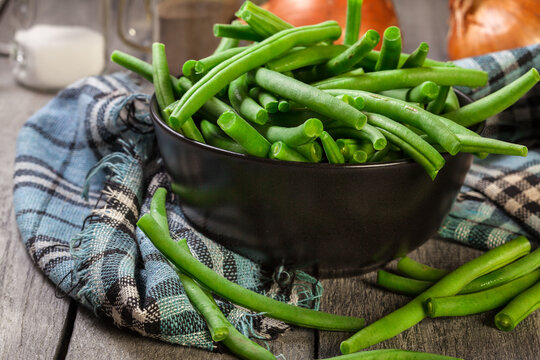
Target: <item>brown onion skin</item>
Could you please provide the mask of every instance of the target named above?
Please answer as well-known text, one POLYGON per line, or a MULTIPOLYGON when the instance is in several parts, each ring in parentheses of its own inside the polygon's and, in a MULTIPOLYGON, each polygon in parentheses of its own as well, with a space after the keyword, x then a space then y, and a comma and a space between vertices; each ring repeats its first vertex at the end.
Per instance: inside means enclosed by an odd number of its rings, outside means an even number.
POLYGON ((525 46, 540 42, 540 0, 450 0, 450 27, 448 37, 448 56, 452 60, 473 56, 483 55, 487 53, 525 46))
MULTIPOLYGON (((295 26, 300 26, 318 23, 328 20, 336 20, 344 29, 346 21, 347 0, 271 0, 262 5, 262 7, 274 13, 288 22, 295 26)), ((362 17, 360 34, 364 34, 368 29, 373 29, 382 34, 386 28, 393 25, 398 26, 398 20, 391 0, 364 0, 362 8, 362 17)), ((337 42, 342 44, 343 38, 343 33, 341 37, 337 42)), ((375 48, 380 49, 380 44, 375 48)))

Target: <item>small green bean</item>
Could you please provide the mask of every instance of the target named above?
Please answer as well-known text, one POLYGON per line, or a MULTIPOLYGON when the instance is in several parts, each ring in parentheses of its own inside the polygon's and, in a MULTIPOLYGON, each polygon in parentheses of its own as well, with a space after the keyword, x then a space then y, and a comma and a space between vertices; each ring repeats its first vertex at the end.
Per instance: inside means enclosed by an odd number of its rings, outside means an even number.
POLYGON ((460 108, 459 100, 452 86, 450 88, 442 113, 446 114, 447 113, 454 111, 460 108))
POLYGON ((265 124, 268 120, 268 112, 263 108, 248 95, 248 84, 246 75, 244 74, 233 81, 229 84, 228 95, 231 104, 236 111, 250 121, 257 124, 265 124))
POLYGON ((479 136, 473 136, 466 134, 456 134, 461 143, 463 152, 479 153, 484 152, 495 154, 511 155, 518 156, 527 156, 528 150, 526 146, 521 145, 490 138, 486 138, 479 136))
POLYGON ((283 56, 272 60, 267 63, 266 67, 274 71, 281 72, 281 73, 294 70, 308 66, 320 64, 324 63, 345 51, 349 47, 342 45, 318 45, 307 47, 303 49, 291 51, 283 56))
POLYGON ((437 115, 441 113, 443 109, 450 90, 450 86, 441 86, 439 92, 437 96, 437 98, 432 101, 427 105, 426 110, 432 113, 437 115))
POLYGON ((340 152, 339 148, 334 140, 330 135, 330 134, 325 131, 323 131, 320 137, 323 148, 329 163, 334 164, 341 164, 345 163, 344 155, 340 152))
MULTIPOLYGON (((377 62, 380 56, 380 52, 378 51, 374 50, 360 61, 358 65, 362 67, 367 71, 374 71, 377 62)), ((455 67, 454 63, 448 62, 443 62, 430 59, 426 58, 424 62, 423 66, 430 67, 455 67)), ((401 53, 399 63, 397 68, 401 68, 408 59, 410 55, 406 53, 401 53)))
POLYGON ((217 121, 218 126, 229 136, 242 146, 249 154, 261 157, 266 157, 271 146, 272 145, 247 122, 232 111, 227 111, 221 115, 217 121))
POLYGON ((312 85, 320 89, 352 89, 376 92, 400 88, 408 88, 417 86, 426 81, 432 81, 439 85, 447 86, 454 85, 468 86, 473 88, 486 85, 488 80, 487 73, 479 70, 469 69, 465 69, 454 67, 422 67, 418 68, 402 69, 380 71, 349 77, 338 77, 330 78, 312 85))
POLYGON ((355 43, 358 39, 360 31, 361 20, 362 12, 362 8, 363 0, 348 0, 347 5, 346 22, 344 38, 344 45, 351 45, 355 43))
POLYGON ((364 163, 366 162, 368 158, 368 154, 365 151, 361 150, 356 150, 348 160, 349 163, 353 164, 357 164, 364 163))
POLYGON ((396 69, 398 68, 402 47, 401 33, 399 28, 395 26, 390 26, 384 31, 382 44, 379 58, 375 66, 376 71, 396 69))
POLYGON ((409 89, 398 89, 388 90, 380 92, 380 94, 386 96, 398 99, 403 101, 424 104, 436 99, 439 94, 439 86, 433 82, 427 81, 413 88, 409 89))
POLYGON ((422 42, 416 50, 408 56, 406 60, 401 67, 402 68, 410 68, 419 67, 423 66, 428 54, 429 50, 429 46, 426 42, 422 42))
POLYGON ((368 160, 368 162, 379 162, 384 161, 385 158, 389 152, 391 147, 390 145, 392 144, 388 143, 386 147, 383 149, 376 151, 368 160))
POLYGON ((258 42, 264 40, 264 38, 255 32, 249 25, 237 24, 214 24, 213 30, 214 36, 218 37, 235 39, 240 40, 253 41, 258 42))
POLYGON ((532 68, 526 73, 511 83, 487 96, 470 104, 466 105, 461 108, 442 115, 464 126, 470 126, 478 123, 504 110, 513 104, 518 100, 536 84, 540 79, 540 75, 536 69, 532 68))
POLYGON ((415 296, 421 293, 427 289, 435 283, 428 281, 420 280, 403 277, 380 269, 377 273, 377 279, 376 283, 381 287, 391 291, 397 293, 410 296, 415 296))
MULTIPOLYGON (((165 48, 164 44, 158 43, 153 43, 152 48, 152 54, 153 82, 154 84, 156 97, 160 110, 164 109, 169 105, 175 101, 171 83, 169 78, 170 74, 165 52, 165 48)), ((168 120, 166 116, 163 117, 168 120)))
POLYGON ((302 162, 307 162, 308 160, 299 153, 282 141, 278 141, 273 143, 270 150, 269 156, 271 159, 275 159, 287 161, 302 162))
POLYGON ((537 282, 536 284, 523 292, 506 305, 500 312, 495 315, 495 325, 499 330, 508 331, 513 329, 530 314, 540 308, 540 282, 537 282))
POLYGON ((281 141, 292 147, 299 146, 311 142, 320 136, 323 131, 323 124, 318 118, 310 118, 303 123, 295 127, 284 127, 271 125, 267 126, 254 126, 256 130, 268 140, 273 143, 276 142, 281 141))
POLYGON ((457 358, 436 354, 396 349, 381 349, 377 350, 366 351, 345 355, 343 355, 325 359, 326 360, 464 360, 457 358))
POLYGON ((424 305, 427 315, 432 318, 446 316, 462 316, 480 313, 495 309, 504 305, 540 280, 540 270, 536 270, 526 275, 502 285, 486 290, 465 295, 461 295, 446 297, 436 297, 427 299, 424 305))
POLYGON ((296 151, 309 161, 314 163, 318 163, 322 160, 322 156, 323 150, 321 146, 318 142, 315 141, 310 143, 294 147, 295 152, 296 151))
POLYGON ((200 75, 204 74, 222 62, 244 51, 245 51, 246 47, 234 47, 211 55, 205 58, 196 61, 194 60, 189 60, 184 63, 182 70, 183 74, 188 77, 192 75, 200 75))
POLYGON ((268 113, 274 113, 278 112, 279 108, 279 102, 277 98, 273 95, 257 87, 253 87, 253 88, 249 90, 249 94, 252 98, 257 99, 260 105, 265 108, 268 113))
POLYGON ((529 240, 522 238, 517 238, 505 244, 488 251, 477 258, 461 266, 446 276, 406 305, 368 326, 341 343, 340 347, 342 354, 348 354, 378 343, 396 335, 421 321, 425 316, 423 302, 429 298, 455 295, 467 284, 476 278, 513 261, 531 250, 529 240))
POLYGON ((428 281, 438 281, 449 273, 449 271, 435 268, 418 262, 406 256, 400 259, 397 264, 397 268, 399 272, 410 277, 414 279, 428 281))
POLYGON ((293 26, 271 12, 260 7, 249 1, 245 1, 235 15, 243 20, 250 25, 250 26, 256 33, 265 38, 269 37, 281 31, 293 28, 293 26))
POLYGON ((278 111, 281 112, 288 112, 290 109, 290 103, 286 100, 279 100, 278 107, 278 111))
POLYGON ((208 144, 218 148, 242 154, 248 154, 246 150, 239 144, 226 135, 219 127, 207 120, 202 120, 200 124, 201 129, 202 133, 208 144))

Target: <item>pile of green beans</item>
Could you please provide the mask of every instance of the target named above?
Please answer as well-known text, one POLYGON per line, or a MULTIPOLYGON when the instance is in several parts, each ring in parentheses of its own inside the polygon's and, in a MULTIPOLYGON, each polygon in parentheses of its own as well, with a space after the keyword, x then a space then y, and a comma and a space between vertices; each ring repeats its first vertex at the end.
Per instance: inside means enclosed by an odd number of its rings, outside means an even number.
POLYGON ((423 42, 410 54, 402 52, 402 39, 400 29, 394 26, 387 28, 382 35, 373 30, 360 34, 362 0, 349 0, 344 44, 333 44, 341 36, 341 28, 333 21, 302 27, 295 27, 268 11, 247 0, 236 13, 245 23, 215 24, 214 34, 222 39, 215 52, 204 58, 188 60, 181 66, 183 73, 179 79, 169 74, 169 67, 180 64, 167 64, 162 43, 154 46, 153 63, 149 64, 119 51, 112 53, 112 60, 154 83, 156 96, 164 122, 187 138, 241 154, 284 161, 350 164, 397 161, 409 158, 421 165, 433 180, 445 164, 444 151, 453 156, 463 151, 482 157, 492 154, 526 156, 527 148, 521 145, 483 138, 465 127, 475 125, 512 105, 540 80, 535 68, 500 90, 461 108, 453 86, 477 87, 487 85, 487 72, 463 68, 428 58, 429 46, 423 42), (309 119, 317 120, 323 127, 313 135, 298 137, 299 126, 309 119), (371 142, 370 152, 352 146, 351 140, 371 142), (380 51, 373 50, 380 42, 382 46, 380 51), (254 42, 246 45, 239 40, 254 42))

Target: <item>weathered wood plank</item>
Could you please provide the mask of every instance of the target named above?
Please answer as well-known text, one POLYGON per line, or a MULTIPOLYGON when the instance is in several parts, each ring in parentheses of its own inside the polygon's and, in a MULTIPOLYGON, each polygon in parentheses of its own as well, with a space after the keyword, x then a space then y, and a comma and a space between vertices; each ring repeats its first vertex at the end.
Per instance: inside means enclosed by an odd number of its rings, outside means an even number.
MULTIPOLYGON (((219 360, 231 360, 236 358, 228 354, 218 354, 194 348, 190 348, 174 345, 143 337, 133 332, 118 329, 109 321, 97 318, 89 311, 85 309, 80 309, 77 314, 75 324, 66 359, 80 359, 84 357, 97 360, 133 359, 194 358, 202 360, 208 359, 219 360)), ((274 355, 283 354, 287 360, 313 358, 313 331, 301 329, 294 329, 287 332, 278 339, 267 343, 274 355)))
POLYGON ((54 286, 32 263, 20 238, 14 216, 12 195, 13 187, 13 170, 15 154, 15 142, 18 131, 25 120, 35 111, 44 105, 52 96, 51 94, 35 93, 15 85, 11 77, 7 59, 0 58, 0 139, 2 139, 2 149, 0 153, 0 307, 0 359, 52 359, 59 343, 61 331, 66 317, 69 301, 55 298, 54 293, 54 286))
MULTIPOLYGON (((537 359, 540 352, 540 312, 536 313, 522 323, 513 331, 508 333, 499 331, 494 327, 492 318, 496 312, 492 312, 466 317, 452 318, 426 319, 416 326, 393 338, 372 347, 369 349, 395 348, 429 352, 470 359, 514 359, 529 360, 537 359)), ((406 296, 396 295, 375 287, 375 272, 346 279, 331 279, 323 280, 325 291, 321 306, 322 310, 339 312, 349 315, 364 316, 369 324, 405 304, 408 300, 406 296)), ((481 254, 481 252, 464 246, 440 240, 432 240, 412 253, 411 257, 427 264, 443 268, 451 269, 481 254)), ((338 355, 340 342, 347 338, 350 334, 320 332, 319 343, 319 354, 321 358, 338 355)))

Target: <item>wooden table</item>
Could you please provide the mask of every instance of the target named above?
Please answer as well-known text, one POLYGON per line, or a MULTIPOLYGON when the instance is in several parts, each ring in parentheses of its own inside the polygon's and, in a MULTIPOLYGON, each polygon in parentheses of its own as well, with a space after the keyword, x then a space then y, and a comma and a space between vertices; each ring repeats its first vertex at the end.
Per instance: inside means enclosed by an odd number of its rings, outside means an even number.
MULTIPOLYGON (((168 344, 142 337, 134 333, 117 329, 111 322, 97 317, 71 300, 55 298, 55 286, 33 265, 24 247, 16 226, 12 201, 12 183, 16 135, 24 121, 34 112, 52 98, 52 94, 29 91, 15 84, 10 75, 7 60, 0 57, 0 137, 3 143, 0 156, 0 359, 127 359, 136 358, 145 359, 188 358, 197 359, 233 359, 231 355, 210 353, 168 344)), ((469 359, 510 359, 531 360, 540 358, 540 313, 530 316, 511 333, 504 333, 493 328, 493 312, 474 316, 458 318, 427 319, 411 329, 372 348, 397 348, 437 353, 469 359)), ((347 315, 362 316, 372 322, 407 302, 408 298, 383 291, 373 286, 374 273, 362 276, 323 280, 324 290, 322 310, 347 315)), ((432 57, 444 60, 447 13, 445 0, 394 0, 401 20, 407 50, 414 48, 421 39, 430 43, 432 57)), ((287 360, 322 358, 338 355, 340 343, 348 334, 317 331, 294 328, 268 344, 274 354, 283 354, 287 360)), ((413 258, 436 266, 452 268, 476 256, 482 252, 452 243, 433 239, 411 254, 413 258)))

